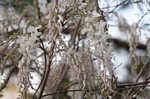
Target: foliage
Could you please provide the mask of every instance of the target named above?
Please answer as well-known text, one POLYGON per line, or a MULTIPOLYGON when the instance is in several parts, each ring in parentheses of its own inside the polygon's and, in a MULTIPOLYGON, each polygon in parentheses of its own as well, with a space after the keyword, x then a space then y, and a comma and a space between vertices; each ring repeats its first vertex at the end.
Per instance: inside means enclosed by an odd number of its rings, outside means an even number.
MULTIPOLYGON (((150 81, 149 80, 148 72, 146 69, 149 65, 149 58, 145 60, 139 57, 136 52, 136 49, 142 45, 138 43, 139 39, 140 20, 130 26, 116 11, 121 6, 125 6, 123 8, 131 4, 136 4, 140 6, 144 1, 141 0, 133 2, 128 0, 121 2, 112 8, 105 7, 103 8, 98 5, 101 5, 103 0, 98 1, 98 0, 51 0, 51 2, 47 2, 46 0, 12 0, 8 1, 2 0, 1 3, 8 6, 3 9, 4 10, 0 15, 0 62, 1 74, 3 75, 6 68, 9 68, 8 73, 0 87, 0 91, 4 89, 9 81, 8 81, 17 67, 18 73, 17 71, 18 85, 21 99, 25 99, 32 88, 32 99, 77 99, 120 99, 130 98, 128 99, 138 98, 136 99, 146 98, 149 94, 142 94, 143 91, 149 91, 146 88, 150 81), (129 32, 129 40, 126 42, 119 41, 119 45, 125 46, 125 48, 129 51, 130 63, 130 76, 128 80, 131 83, 124 82, 120 83, 115 74, 115 65, 113 62, 113 53, 112 43, 117 45, 115 40, 110 36, 108 32, 110 28, 108 27, 109 19, 113 14, 117 19, 118 27, 121 32, 129 32), (142 75, 145 70, 148 75, 142 75), (140 77, 143 81, 139 82, 140 77), (35 81, 34 79, 38 79, 40 81, 35 81), (123 94, 127 93, 127 95, 123 94)), ((148 58, 149 56, 149 42, 143 46, 147 47, 148 58)))

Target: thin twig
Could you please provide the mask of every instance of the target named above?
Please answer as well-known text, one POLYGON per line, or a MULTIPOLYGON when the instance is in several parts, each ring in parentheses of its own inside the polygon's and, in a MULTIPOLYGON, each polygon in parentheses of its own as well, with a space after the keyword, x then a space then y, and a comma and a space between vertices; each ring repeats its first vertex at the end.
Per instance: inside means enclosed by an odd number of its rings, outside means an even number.
POLYGON ((71 40, 71 46, 75 47, 75 44, 76 38, 78 34, 81 23, 82 18, 80 18, 80 20, 78 22, 74 32, 72 35, 71 40))
POLYGON ((42 40, 40 39, 41 44, 40 47, 43 51, 44 53, 45 66, 44 71, 44 75, 43 73, 42 78, 38 87, 35 92, 33 96, 33 99, 35 99, 37 93, 42 85, 43 81, 44 81, 44 77, 46 72, 47 66, 47 58, 46 54, 47 56, 47 52, 45 48, 42 40))
POLYGON ((142 75, 145 69, 147 69, 146 66, 147 68, 150 64, 150 59, 148 58, 144 64, 144 65, 140 70, 140 71, 137 76, 136 78, 136 82, 138 82, 138 81, 142 75))
POLYGON ((12 65, 7 75, 6 79, 5 79, 3 84, 2 85, 1 87, 0 85, 0 91, 2 91, 6 86, 10 78, 14 71, 15 71, 16 67, 14 64, 13 67, 12 65))
POLYGON ((78 89, 70 90, 72 89, 68 90, 60 90, 56 92, 43 95, 42 97, 50 96, 51 95, 62 94, 68 92, 77 92, 79 91, 82 92, 80 91, 84 92, 88 92, 95 91, 93 92, 100 90, 98 89, 89 90, 83 89, 78 89))
POLYGON ((37 10, 37 14, 39 23, 41 23, 41 16, 39 4, 38 0, 34 0, 34 4, 37 10))
MULTIPOLYGON (((49 62, 47 66, 45 68, 43 80, 41 84, 39 94, 37 98, 40 99, 41 99, 42 95, 46 85, 48 78, 51 68, 52 61, 54 52, 55 44, 56 46, 56 41, 55 41, 58 35, 57 33, 56 35, 52 41, 51 48, 50 47, 51 51, 49 58, 49 62)), ((45 58, 46 58, 46 57, 45 56, 45 58)))
POLYGON ((131 83, 121 84, 119 85, 118 83, 117 88, 126 88, 137 87, 144 86, 150 83, 150 81, 145 80, 145 81, 137 83, 131 83))
POLYGON ((15 71, 17 68, 16 63, 17 65, 16 61, 17 62, 22 58, 22 55, 20 55, 18 59, 15 61, 13 60, 12 59, 12 64, 11 65, 13 66, 11 66, 6 78, 4 81, 4 82, 0 88, 0 91, 2 91, 7 85, 11 76, 15 71))

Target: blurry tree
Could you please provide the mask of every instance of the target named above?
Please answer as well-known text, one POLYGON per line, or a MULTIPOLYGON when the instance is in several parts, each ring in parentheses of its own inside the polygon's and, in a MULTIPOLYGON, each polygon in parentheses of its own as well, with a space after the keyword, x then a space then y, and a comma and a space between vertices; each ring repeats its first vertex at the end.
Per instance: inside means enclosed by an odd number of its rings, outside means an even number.
MULTIPOLYGON (((0 3, 1 8, 0 19, 0 72, 4 79, 1 79, 0 90, 1 91, 0 98, 6 99, 8 90, 14 88, 14 92, 18 92, 19 96, 18 97, 22 99, 29 99, 27 98, 36 99, 146 99, 150 96, 148 86, 150 82, 149 69, 150 46, 149 37, 147 34, 147 43, 143 43, 138 40, 143 32, 149 32, 149 24, 143 21, 145 16, 149 14, 149 0, 135 0, 1 0, 0 3), (113 50, 117 51, 120 48, 128 51, 129 55, 128 69, 129 75, 126 81, 119 82, 115 74, 116 70, 116 67, 113 61, 113 50), (118 11, 131 8, 136 5, 140 12, 141 10, 142 16, 137 22, 130 25, 123 16, 119 15, 118 11), (116 26, 123 36, 129 37, 125 40, 120 39, 122 38, 112 38, 110 30, 112 26, 116 26), (17 76, 17 80, 16 84, 11 84, 10 80, 13 75, 17 76), (137 53, 137 49, 143 50, 143 51, 148 54, 141 56, 137 53), (111 22, 116 24, 110 24, 111 22)), ((16 98, 16 93, 15 96, 10 98, 16 98)))

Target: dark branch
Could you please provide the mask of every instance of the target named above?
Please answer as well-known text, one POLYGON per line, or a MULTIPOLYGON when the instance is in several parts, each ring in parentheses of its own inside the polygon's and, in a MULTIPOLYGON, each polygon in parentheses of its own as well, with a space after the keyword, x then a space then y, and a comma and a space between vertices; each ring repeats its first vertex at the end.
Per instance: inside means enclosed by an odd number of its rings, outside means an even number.
MULTIPOLYGON (((113 43, 118 47, 123 48, 127 50, 129 50, 129 43, 127 41, 119 39, 114 38, 110 38, 109 37, 108 42, 112 42, 113 43)), ((137 45, 137 49, 146 50, 146 45, 144 44, 138 43, 137 45)))

